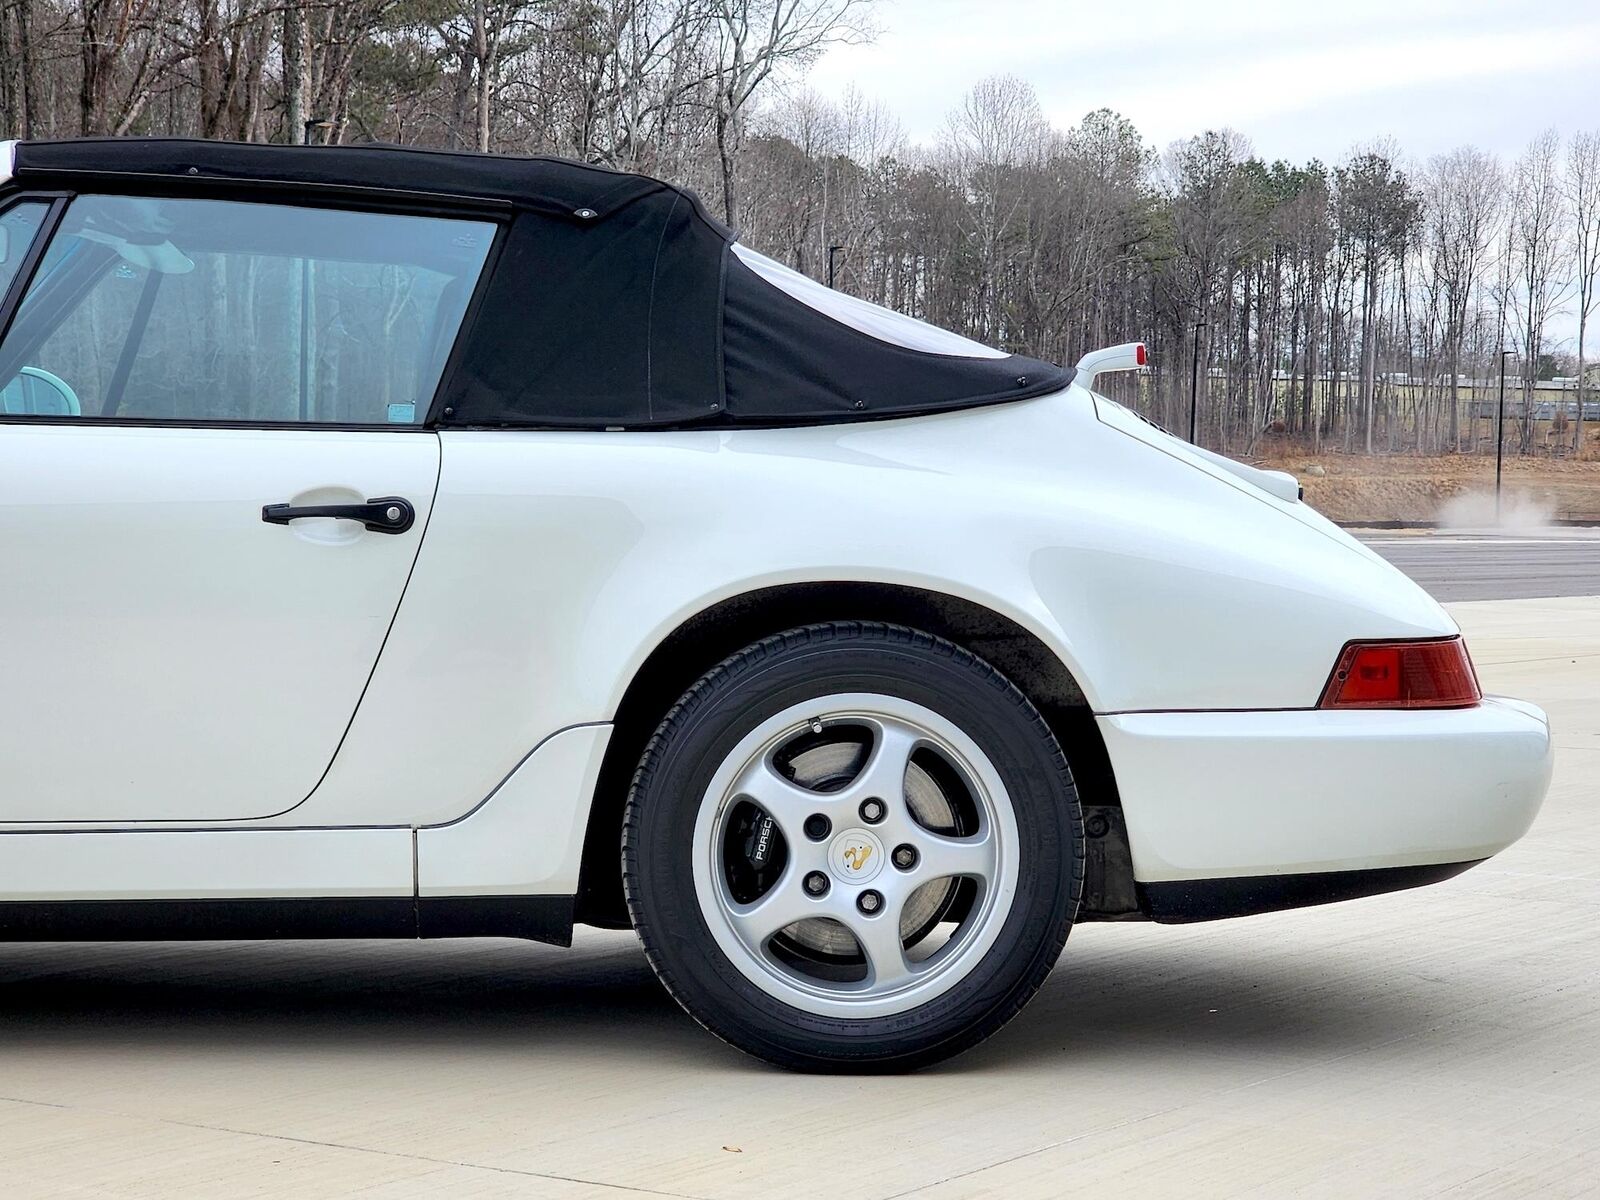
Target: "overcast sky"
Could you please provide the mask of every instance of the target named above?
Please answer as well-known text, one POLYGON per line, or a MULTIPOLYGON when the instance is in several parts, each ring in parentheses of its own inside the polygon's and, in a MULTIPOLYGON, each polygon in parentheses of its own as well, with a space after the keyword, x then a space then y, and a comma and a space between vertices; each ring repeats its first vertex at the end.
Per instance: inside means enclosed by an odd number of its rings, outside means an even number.
POLYGON ((811 72, 808 84, 835 99, 850 85, 889 106, 914 141, 932 142, 966 90, 987 75, 1010 73, 1032 82, 1051 121, 1063 129, 1102 105, 1128 116, 1156 147, 1209 128, 1229 126, 1246 135, 1262 157, 1338 162, 1355 143, 1391 135, 1416 159, 1468 142, 1512 159, 1542 129, 1600 128, 1600 0, 1031 0, 884 0, 876 9, 880 35, 874 44, 831 48, 811 72))

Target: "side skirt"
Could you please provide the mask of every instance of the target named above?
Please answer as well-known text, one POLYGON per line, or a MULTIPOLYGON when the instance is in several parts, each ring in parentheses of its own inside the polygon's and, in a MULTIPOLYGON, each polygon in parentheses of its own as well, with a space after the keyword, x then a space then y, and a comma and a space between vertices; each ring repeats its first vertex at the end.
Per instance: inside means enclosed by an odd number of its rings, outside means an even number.
POLYGON ((1452 878, 1484 860, 1362 870, 1146 883, 1137 884, 1142 909, 1157 923, 1183 923, 1208 921, 1322 904, 1422 886, 1452 878))
POLYGON ((386 897, 80 900, 0 901, 0 941, 133 941, 513 937, 570 947, 573 924, 573 896, 510 896, 426 897, 386 897))

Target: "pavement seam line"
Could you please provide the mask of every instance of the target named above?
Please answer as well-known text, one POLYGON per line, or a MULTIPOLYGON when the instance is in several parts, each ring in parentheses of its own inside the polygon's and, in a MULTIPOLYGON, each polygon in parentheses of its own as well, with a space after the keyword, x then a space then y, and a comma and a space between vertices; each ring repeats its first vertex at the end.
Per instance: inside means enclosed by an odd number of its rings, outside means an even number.
POLYGON ((96 1108, 0 1095, 0 1102, 72 1112, 90 1112, 133 1120, 150 1121, 169 1126, 375 1155, 443 1166, 482 1170, 522 1177, 572 1183, 641 1195, 668 1197, 672 1200, 708 1200, 701 1196, 545 1172, 534 1171, 364 1146, 173 1119, 121 1112, 117 1110, 96 1108))

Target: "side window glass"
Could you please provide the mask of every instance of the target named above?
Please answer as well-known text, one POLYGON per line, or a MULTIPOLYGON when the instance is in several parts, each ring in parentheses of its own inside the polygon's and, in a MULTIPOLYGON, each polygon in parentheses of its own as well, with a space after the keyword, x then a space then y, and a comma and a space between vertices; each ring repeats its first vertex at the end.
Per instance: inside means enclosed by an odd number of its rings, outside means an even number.
POLYGON ((0 213, 0 300, 4 299, 38 230, 48 211, 48 204, 36 201, 22 201, 0 213))
POLYGON ((379 425, 423 422, 496 229, 488 222, 226 201, 85 196, 71 202, 0 348, 0 392, 7 412, 109 418, 379 425))
MULTIPOLYGON (((22 262, 48 211, 48 204, 34 201, 22 201, 0 213, 0 302, 5 299, 19 272, 22 262)), ((44 411, 33 407, 36 398, 33 391, 34 385, 32 379, 19 376, 0 387, 0 413, 32 413, 44 411)))

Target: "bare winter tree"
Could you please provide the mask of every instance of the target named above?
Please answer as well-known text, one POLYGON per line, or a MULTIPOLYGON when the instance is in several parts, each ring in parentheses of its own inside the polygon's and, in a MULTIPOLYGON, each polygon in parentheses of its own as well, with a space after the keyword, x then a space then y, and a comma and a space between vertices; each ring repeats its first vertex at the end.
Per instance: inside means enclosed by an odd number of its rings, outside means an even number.
POLYGON ((1451 448, 1460 449, 1459 398, 1462 346, 1474 297, 1504 203, 1504 180, 1498 161, 1473 147, 1462 147, 1430 161, 1425 182, 1426 212, 1426 247, 1440 303, 1442 351, 1448 377, 1448 435, 1451 448))
POLYGON ((1372 453, 1377 401, 1377 368, 1379 333, 1380 294, 1388 271, 1402 258, 1420 203, 1405 174, 1395 166, 1393 150, 1386 146, 1360 152, 1336 172, 1337 188, 1336 212, 1342 229, 1351 237, 1357 249, 1362 280, 1360 394, 1366 453, 1372 453))
MULTIPOLYGON (((1183 314, 1177 319, 1193 328, 1202 345, 1197 351, 1208 364, 1213 354, 1208 344, 1220 340, 1226 345, 1233 329, 1232 310, 1240 250, 1249 237, 1239 171, 1249 152, 1248 141, 1234 131, 1224 129, 1175 143, 1167 151, 1164 166, 1171 191, 1170 214, 1176 282, 1172 290, 1183 314)), ((1224 421, 1218 420, 1218 435, 1225 442, 1224 421)), ((1209 378, 1201 386, 1209 398, 1209 378)))
POLYGON ((817 269, 819 253, 824 258, 820 268, 826 270, 830 210, 838 203, 839 167, 843 144, 842 113, 815 93, 804 89, 784 99, 764 120, 759 144, 749 145, 738 183, 743 197, 743 228, 759 231, 763 241, 784 261, 803 272, 817 269))
POLYGON ((1510 222, 1511 246, 1518 286, 1512 293, 1512 309, 1517 318, 1523 344, 1523 411, 1520 435, 1521 451, 1526 454, 1531 447, 1534 429, 1533 395, 1546 324, 1559 307, 1568 281, 1562 272, 1565 212, 1558 162, 1561 141, 1552 129, 1535 138, 1517 161, 1510 222))
POLYGON ((734 159, 742 142, 748 108, 757 91, 783 66, 806 67, 829 45, 866 40, 874 35, 866 14, 874 0, 710 0, 716 41, 716 82, 714 100, 714 130, 719 162, 724 218, 732 226, 738 215, 734 159))
POLYGON ((148 102, 155 77, 171 62, 169 49, 161 35, 163 12, 158 0, 80 0, 81 24, 79 95, 80 131, 84 134, 128 133, 148 102))
POLYGON ((1578 320, 1577 349, 1578 404, 1572 446, 1575 452, 1582 449, 1586 384, 1586 334, 1588 318, 1595 305, 1597 280, 1600 276, 1600 132, 1578 132, 1569 144, 1565 184, 1571 220, 1574 258, 1573 273, 1578 320))
POLYGON ((0 114, 12 113, 11 127, 23 137, 34 137, 42 103, 38 41, 41 34, 47 44, 54 40, 50 28, 37 28, 36 5, 30 0, 11 0, 0 4, 0 114))
POLYGON ((309 88, 308 60, 306 50, 307 28, 304 9, 304 0, 284 0, 282 53, 285 120, 290 141, 305 141, 307 93, 309 88))
MULTIPOLYGON (((706 88, 713 79, 705 51, 714 16, 706 4, 686 0, 607 0, 586 7, 585 33, 569 55, 571 66, 559 75, 558 89, 576 97, 569 142, 577 157, 629 168, 683 175, 704 137, 698 128, 706 88)), ((551 23, 542 42, 545 57, 561 59, 548 50, 562 43, 567 26, 551 23)))
POLYGON ((1013 76, 997 76, 979 82, 949 118, 943 153, 952 184, 969 195, 974 245, 978 252, 976 301, 972 325, 982 337, 1003 345, 1008 337, 1002 310, 1001 273, 1014 267, 1010 255, 1012 235, 1031 195, 1030 189, 1019 185, 1022 172, 1040 167, 1055 137, 1044 117, 1032 86, 1013 76))

